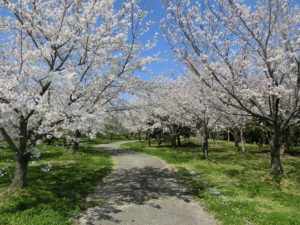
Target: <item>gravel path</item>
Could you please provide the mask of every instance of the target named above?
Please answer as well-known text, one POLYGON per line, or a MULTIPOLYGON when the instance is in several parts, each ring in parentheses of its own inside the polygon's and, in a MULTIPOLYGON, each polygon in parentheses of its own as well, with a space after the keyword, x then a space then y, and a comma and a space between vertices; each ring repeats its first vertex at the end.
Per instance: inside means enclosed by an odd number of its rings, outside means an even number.
POLYGON ((110 144, 100 145, 98 150, 111 154, 113 157, 115 167, 111 173, 105 177, 102 184, 95 188, 95 190, 88 196, 87 201, 99 201, 104 202, 103 206, 90 208, 81 214, 78 222, 82 225, 184 225, 214 225, 219 224, 208 213, 203 210, 199 203, 186 194, 186 188, 177 178, 175 173, 169 169, 167 164, 163 160, 143 154, 119 149, 119 146, 126 142, 117 142, 110 144))

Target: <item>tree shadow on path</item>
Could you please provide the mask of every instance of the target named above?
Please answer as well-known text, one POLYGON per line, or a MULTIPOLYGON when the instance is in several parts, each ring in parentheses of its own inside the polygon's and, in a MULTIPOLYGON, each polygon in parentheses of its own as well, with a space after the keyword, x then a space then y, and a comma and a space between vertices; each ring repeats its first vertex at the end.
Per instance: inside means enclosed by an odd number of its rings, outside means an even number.
MULTIPOLYGON (((106 203, 102 206, 88 209, 84 216, 85 224, 91 225, 100 220, 110 220, 117 224, 122 222, 114 218, 114 215, 121 212, 120 207, 117 207, 127 204, 131 204, 142 205, 151 199, 155 199, 161 197, 175 197, 187 202, 191 201, 187 194, 187 190, 181 181, 179 181, 176 173, 165 168, 156 168, 149 166, 148 167, 124 169, 116 169, 104 179, 102 184, 96 188, 87 198, 88 201, 102 201, 106 203)), ((103 150, 107 153, 117 156, 125 154, 127 155, 134 154, 138 154, 138 153, 121 150, 114 150, 110 149, 109 151, 103 150)), ((160 209, 159 205, 152 204, 151 206, 160 209)))

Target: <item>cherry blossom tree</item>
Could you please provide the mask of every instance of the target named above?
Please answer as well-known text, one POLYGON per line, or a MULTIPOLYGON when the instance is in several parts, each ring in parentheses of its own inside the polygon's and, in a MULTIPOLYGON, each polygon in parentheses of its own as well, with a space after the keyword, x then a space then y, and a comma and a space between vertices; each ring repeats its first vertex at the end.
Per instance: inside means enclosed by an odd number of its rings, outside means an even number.
MULTIPOLYGON (((202 139, 203 145, 202 147, 204 159, 208 157, 208 144, 209 132, 213 131, 217 126, 220 116, 212 106, 212 102, 215 101, 215 97, 208 87, 199 79, 188 72, 186 76, 180 76, 174 79, 170 79, 165 77, 160 77, 150 82, 151 91, 147 90, 146 93, 138 100, 146 105, 137 113, 143 116, 142 124, 147 124, 147 130, 153 132, 159 128, 170 136, 172 146, 180 145, 180 136, 183 132, 184 128, 189 128, 190 130, 197 131, 202 134, 202 139), (146 113, 140 113, 142 109, 146 113)), ((135 118, 139 118, 138 114, 135 118)))
POLYGON ((168 82, 169 84, 168 88, 164 88, 160 95, 161 101, 166 101, 161 104, 162 106, 169 116, 171 121, 177 121, 177 123, 182 125, 187 126, 197 131, 201 134, 202 138, 202 149, 204 158, 208 158, 208 145, 209 133, 217 128, 220 116, 213 107, 213 104, 216 99, 213 92, 206 86, 204 82, 203 82, 188 71, 185 76, 181 76, 172 81, 168 82))
POLYGON ((136 70, 141 69, 147 63, 152 61, 151 57, 144 57, 140 55, 142 44, 137 37, 148 31, 150 23, 142 26, 142 20, 146 16, 146 12, 140 9, 137 3, 131 0, 125 1, 120 9, 115 9, 114 0, 82 1, 68 0, 62 1, 58 0, 40 1, 31 0, 15 1, 0 0, 0 8, 5 12, 0 15, 0 26, 1 32, 0 39, 0 130, 4 138, 16 156, 16 170, 10 187, 23 187, 25 183, 28 164, 37 143, 44 135, 48 134, 60 136, 62 132, 68 132, 75 133, 76 139, 76 131, 89 133, 96 120, 100 122, 106 112, 105 105, 115 98, 121 89, 118 85, 122 85, 124 90, 126 80, 130 80, 136 70))
POLYGON ((220 115, 218 111, 214 107, 215 104, 217 104, 218 100, 215 95, 217 93, 212 92, 204 82, 196 77, 192 73, 188 73, 184 83, 183 84, 181 93, 185 93, 181 96, 185 96, 185 100, 180 100, 179 102, 180 104, 185 103, 182 107, 185 111, 185 114, 190 114, 190 117, 192 117, 192 121, 196 121, 196 127, 202 134, 203 143, 202 144, 203 157, 207 159, 208 157, 208 145, 209 133, 217 130, 220 123, 220 115))
POLYGON ((240 141, 241 143, 242 152, 245 153, 245 144, 244 133, 245 125, 250 118, 251 117, 241 116, 242 114, 243 113, 233 108, 228 108, 225 113, 223 109, 223 111, 219 111, 220 115, 220 120, 224 127, 228 129, 228 132, 232 131, 235 146, 238 150, 240 141))
MULTIPOLYGON (((146 134, 149 128, 147 122, 151 116, 147 107, 143 106, 144 107, 134 107, 131 109, 127 111, 125 111, 123 116, 121 119, 121 123, 125 130, 129 133, 137 134, 138 136, 139 141, 141 141, 141 138, 142 134, 146 134)), ((138 105, 135 103, 131 103, 131 105, 138 105)))
POLYGON ((196 1, 182 0, 164 0, 168 14, 162 25, 166 38, 180 59, 186 64, 187 68, 202 80, 213 90, 218 92, 219 100, 224 102, 229 107, 235 108, 250 116, 254 117, 267 127, 272 134, 271 147, 271 173, 278 174, 283 172, 280 157, 280 149, 285 131, 290 125, 299 124, 300 98, 299 100, 300 82, 300 62, 299 58, 300 40, 300 12, 298 3, 288 0, 266 0, 258 1, 255 6, 249 6, 241 0, 196 1), (213 81, 212 85, 207 81, 213 81))

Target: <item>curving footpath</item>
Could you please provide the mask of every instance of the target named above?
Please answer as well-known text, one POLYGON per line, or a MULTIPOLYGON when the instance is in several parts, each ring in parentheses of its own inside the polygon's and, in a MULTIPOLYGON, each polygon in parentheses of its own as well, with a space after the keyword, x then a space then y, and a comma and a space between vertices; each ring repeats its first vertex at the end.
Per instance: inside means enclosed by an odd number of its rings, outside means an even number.
POLYGON ((95 201, 104 203, 100 206, 89 208, 81 214, 78 223, 82 225, 179 225, 217 225, 218 223, 213 217, 203 210, 199 202, 194 201, 192 197, 187 195, 187 190, 182 182, 178 180, 176 175, 173 171, 169 169, 166 163, 158 158, 139 153, 124 150, 120 150, 120 145, 127 142, 118 142, 99 146, 99 150, 112 155, 115 165, 112 173, 105 177, 102 183, 87 197, 87 201, 95 201))

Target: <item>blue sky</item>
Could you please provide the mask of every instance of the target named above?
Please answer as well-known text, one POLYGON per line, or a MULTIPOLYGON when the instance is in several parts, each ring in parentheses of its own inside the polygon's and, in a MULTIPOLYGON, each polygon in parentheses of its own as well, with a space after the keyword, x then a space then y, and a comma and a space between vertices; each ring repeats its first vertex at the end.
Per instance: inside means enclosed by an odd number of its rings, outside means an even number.
MULTIPOLYGON (((150 64, 147 67, 147 71, 141 74, 142 78, 147 80, 154 76, 160 75, 169 76, 177 76, 184 73, 184 65, 179 62, 179 61, 175 59, 173 52, 170 48, 169 44, 166 41, 162 35, 162 31, 160 30, 159 25, 160 21, 166 16, 166 11, 163 4, 163 0, 140 0, 140 5, 143 10, 149 11, 149 15, 147 16, 146 20, 151 20, 155 22, 151 29, 143 38, 143 40, 152 39, 155 33, 159 33, 157 46, 150 51, 144 53, 147 55, 153 55, 159 52, 159 56, 165 61, 150 64)), ((252 6, 256 4, 257 0, 244 0, 245 3, 252 6)), ((116 3, 119 4, 123 0, 116 0, 116 3)))
MULTIPOLYGON (((170 48, 169 44, 165 40, 159 27, 160 21, 166 16, 166 12, 162 0, 141 0, 140 4, 141 8, 149 12, 149 14, 146 19, 147 20, 155 21, 149 32, 143 36, 143 40, 153 39, 155 33, 158 32, 158 41, 156 47, 146 52, 145 51, 145 55, 154 55, 159 53, 159 57, 164 61, 153 63, 147 66, 147 72, 142 73, 141 75, 143 79, 148 79, 154 76, 160 75, 171 76, 177 76, 185 71, 183 65, 174 58, 173 52, 170 48)), ((118 0, 116 1, 122 1, 118 0)))

